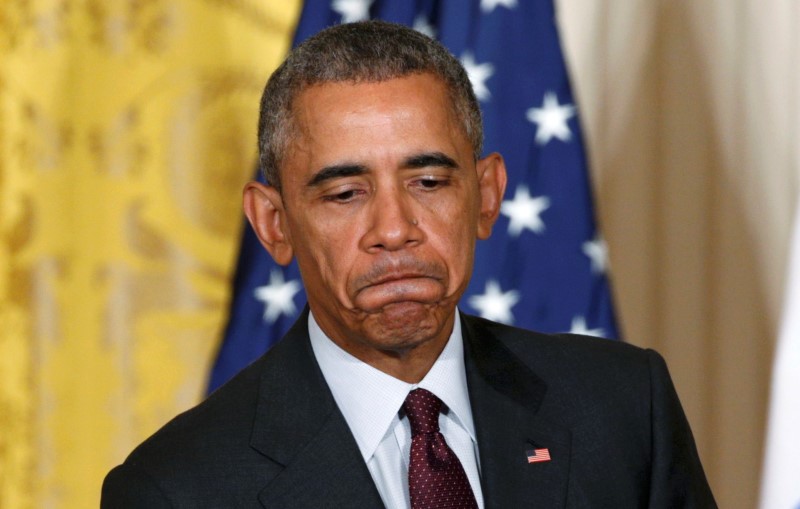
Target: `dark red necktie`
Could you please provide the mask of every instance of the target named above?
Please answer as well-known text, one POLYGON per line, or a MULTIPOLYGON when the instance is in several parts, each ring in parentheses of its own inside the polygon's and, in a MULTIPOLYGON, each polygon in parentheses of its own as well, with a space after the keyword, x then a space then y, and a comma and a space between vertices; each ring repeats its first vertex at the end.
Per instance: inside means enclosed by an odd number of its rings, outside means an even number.
POLYGON ((416 389, 408 394, 403 407, 411 425, 412 435, 409 469, 409 490, 412 509, 439 509, 443 508, 462 509, 477 509, 476 500, 464 470, 456 455, 449 447, 439 429, 439 417, 443 401, 425 389, 416 389))

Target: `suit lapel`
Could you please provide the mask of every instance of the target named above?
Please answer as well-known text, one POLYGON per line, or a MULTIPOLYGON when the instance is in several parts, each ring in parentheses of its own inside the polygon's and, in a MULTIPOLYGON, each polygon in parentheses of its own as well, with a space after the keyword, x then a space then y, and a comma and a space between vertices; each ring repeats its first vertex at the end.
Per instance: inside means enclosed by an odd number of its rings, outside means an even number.
POLYGON ((546 385, 499 340, 496 334, 504 333, 495 327, 490 329, 477 319, 462 314, 467 379, 480 456, 482 485, 486 508, 535 506, 544 508, 565 507, 570 453, 570 432, 556 428, 539 416, 537 412, 545 397, 546 385), (551 457, 550 461, 528 463, 526 451, 546 447, 551 457))
POLYGON ((279 344, 275 346, 265 367, 261 382, 260 395, 250 446, 285 468, 273 479, 265 479, 266 485, 259 495, 260 502, 266 507, 291 507, 298 508, 327 506, 338 507, 382 507, 382 502, 350 430, 336 405, 313 355, 308 337, 306 310, 279 344))

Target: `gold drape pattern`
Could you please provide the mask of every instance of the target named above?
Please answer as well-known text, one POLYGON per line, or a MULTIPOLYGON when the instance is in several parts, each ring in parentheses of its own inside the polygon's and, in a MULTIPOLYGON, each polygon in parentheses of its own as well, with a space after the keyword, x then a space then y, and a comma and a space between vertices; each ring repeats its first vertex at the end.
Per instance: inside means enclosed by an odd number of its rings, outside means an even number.
POLYGON ((135 445, 174 415, 201 399, 207 374, 224 319, 240 223, 239 190, 253 172, 258 98, 265 80, 287 50, 300 6, 300 0, 6 0, 0 3, 0 508, 97 507, 102 476, 135 445))

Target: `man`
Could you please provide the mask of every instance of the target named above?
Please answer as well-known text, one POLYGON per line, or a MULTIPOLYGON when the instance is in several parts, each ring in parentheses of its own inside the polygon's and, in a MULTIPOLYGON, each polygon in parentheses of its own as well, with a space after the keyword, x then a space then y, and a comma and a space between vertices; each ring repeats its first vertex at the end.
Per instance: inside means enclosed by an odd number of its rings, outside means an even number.
POLYGON ((516 329, 458 313, 456 306, 470 278, 476 239, 487 239, 498 213, 506 181, 504 162, 498 153, 481 157, 482 131, 479 108, 464 69, 440 44, 407 28, 375 21, 331 27, 299 46, 269 80, 262 99, 259 133, 260 160, 270 186, 250 182, 244 190, 244 210, 261 242, 279 264, 297 259, 308 295, 308 309, 279 344, 200 405, 168 423, 107 476, 103 490, 103 507, 499 507, 715 507, 688 425, 661 356, 629 345, 571 335, 551 336, 516 329))

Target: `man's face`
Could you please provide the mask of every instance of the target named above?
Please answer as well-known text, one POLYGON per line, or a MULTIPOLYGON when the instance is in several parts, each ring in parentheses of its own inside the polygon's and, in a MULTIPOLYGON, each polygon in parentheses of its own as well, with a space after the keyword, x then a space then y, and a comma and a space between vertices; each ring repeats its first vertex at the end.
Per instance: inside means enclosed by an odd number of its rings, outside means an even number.
POLYGON ((499 155, 474 163, 472 147, 452 109, 444 84, 432 75, 422 74, 375 83, 329 83, 310 87, 296 98, 293 110, 297 137, 290 143, 281 170, 282 183, 278 219, 284 242, 297 258, 314 318, 332 340, 357 357, 368 362, 376 355, 399 355, 423 345, 440 350, 451 332, 455 306, 467 285, 471 272, 476 238, 488 238, 500 197, 495 186, 484 181, 496 179, 499 155))

